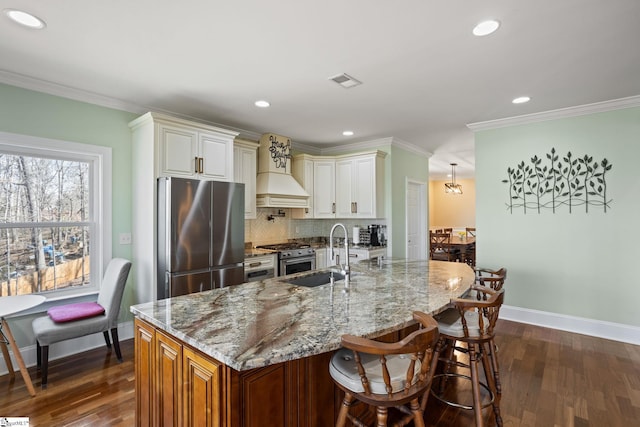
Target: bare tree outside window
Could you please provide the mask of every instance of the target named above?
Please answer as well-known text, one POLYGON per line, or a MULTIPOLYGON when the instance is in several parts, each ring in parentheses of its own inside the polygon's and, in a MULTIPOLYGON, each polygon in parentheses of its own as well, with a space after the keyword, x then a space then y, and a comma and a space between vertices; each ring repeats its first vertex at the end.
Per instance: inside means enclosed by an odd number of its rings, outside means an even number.
POLYGON ((90 162, 27 156, 0 152, 0 296, 47 292, 88 284, 90 273, 90 214, 88 210, 90 195, 89 184, 90 162))

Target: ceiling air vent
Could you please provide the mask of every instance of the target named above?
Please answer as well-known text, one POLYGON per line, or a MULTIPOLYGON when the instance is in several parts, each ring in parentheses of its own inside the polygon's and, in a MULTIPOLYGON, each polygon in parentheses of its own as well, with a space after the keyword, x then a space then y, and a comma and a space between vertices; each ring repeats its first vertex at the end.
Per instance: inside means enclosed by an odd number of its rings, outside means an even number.
POLYGON ((348 75, 344 73, 331 77, 330 79, 345 88, 349 88, 357 86, 363 83, 359 81, 348 75))

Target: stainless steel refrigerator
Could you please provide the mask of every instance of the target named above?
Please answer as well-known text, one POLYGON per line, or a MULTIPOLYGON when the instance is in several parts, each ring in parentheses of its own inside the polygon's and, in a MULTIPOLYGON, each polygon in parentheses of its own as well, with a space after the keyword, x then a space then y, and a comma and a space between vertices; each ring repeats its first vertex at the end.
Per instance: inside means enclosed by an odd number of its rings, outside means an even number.
POLYGON ((157 297, 160 299, 238 284, 244 282, 244 184, 180 178, 158 178, 158 251, 157 266, 158 270, 157 297))

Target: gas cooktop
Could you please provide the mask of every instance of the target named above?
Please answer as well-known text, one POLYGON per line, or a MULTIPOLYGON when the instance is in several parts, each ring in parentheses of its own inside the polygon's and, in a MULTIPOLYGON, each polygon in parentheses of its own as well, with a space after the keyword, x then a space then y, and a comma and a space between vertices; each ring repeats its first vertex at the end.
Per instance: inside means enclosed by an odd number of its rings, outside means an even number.
POLYGON ((280 251, 285 250, 290 250, 299 249, 310 248, 310 245, 306 243, 292 242, 286 243, 271 244, 256 246, 256 248, 261 249, 276 250, 280 251))
POLYGON ((290 242, 285 243, 272 244, 257 246, 257 248, 278 251, 280 259, 291 258, 295 258, 315 256, 315 250, 308 243, 290 242))

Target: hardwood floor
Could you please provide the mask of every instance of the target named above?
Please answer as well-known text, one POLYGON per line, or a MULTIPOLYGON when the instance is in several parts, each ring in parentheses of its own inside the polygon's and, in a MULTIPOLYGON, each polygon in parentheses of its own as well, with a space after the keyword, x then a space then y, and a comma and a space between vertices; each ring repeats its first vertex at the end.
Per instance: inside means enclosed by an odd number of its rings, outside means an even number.
MULTIPOLYGON (((501 320, 497 328, 497 336, 503 393, 500 405, 504 426, 541 426, 610 427, 638 425, 640 418, 640 347, 617 342, 501 320)), ((50 363, 48 389, 40 390, 40 378, 35 368, 29 369, 37 395, 31 399, 19 373, 12 381, 7 374, 0 378, 0 416, 28 416, 32 426, 133 426, 135 418, 133 340, 121 342, 124 362, 120 364, 104 347, 50 363)), ((426 425, 442 427, 474 426, 472 412, 446 407, 431 397, 425 415, 426 425)), ((495 425, 490 407, 484 411, 487 425, 495 425)))
POLYGON ((31 399, 19 372, 12 381, 8 375, 0 376, 0 417, 15 417, 19 416, 30 417, 30 427, 71 426, 133 426, 135 422, 135 383, 133 355, 134 347, 133 340, 121 341, 123 363, 118 363, 114 353, 107 350, 106 346, 66 358, 49 362, 48 387, 42 390, 39 372, 33 367, 28 369, 37 395, 31 399))

